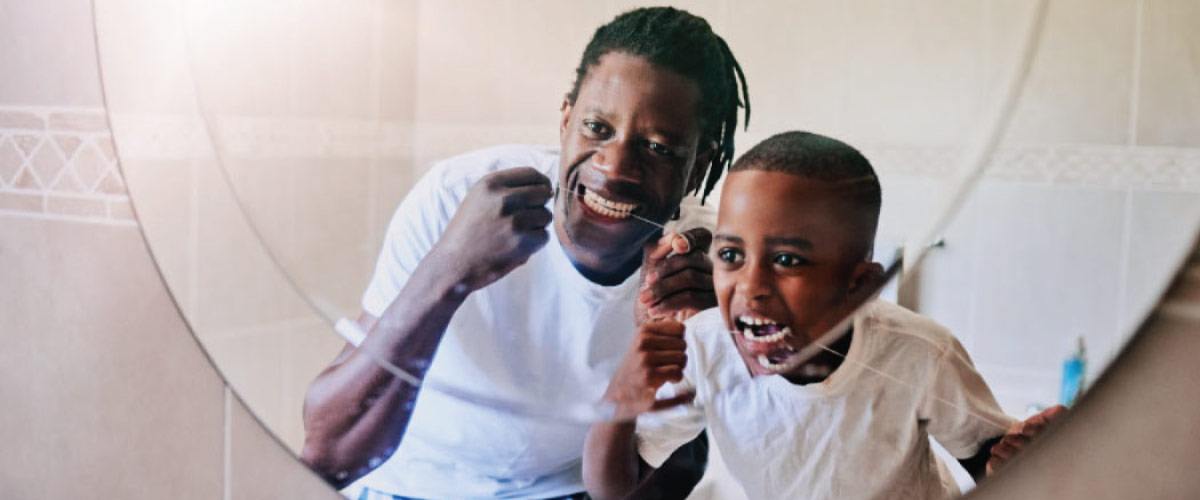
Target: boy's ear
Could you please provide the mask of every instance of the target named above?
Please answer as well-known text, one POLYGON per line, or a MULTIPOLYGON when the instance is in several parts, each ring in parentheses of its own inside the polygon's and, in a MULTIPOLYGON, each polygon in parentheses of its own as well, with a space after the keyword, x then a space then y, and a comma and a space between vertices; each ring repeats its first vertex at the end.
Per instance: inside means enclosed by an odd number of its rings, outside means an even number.
POLYGON ((706 147, 697 153, 687 184, 685 193, 692 193, 699 189, 704 178, 705 174, 708 170, 713 158, 716 153, 716 145, 715 141, 706 141, 706 147))
POLYGON ((881 264, 869 261, 863 261, 856 264, 851 276, 850 285, 847 291, 849 296, 856 299, 866 299, 869 295, 874 293, 879 287, 883 286, 884 270, 881 264))

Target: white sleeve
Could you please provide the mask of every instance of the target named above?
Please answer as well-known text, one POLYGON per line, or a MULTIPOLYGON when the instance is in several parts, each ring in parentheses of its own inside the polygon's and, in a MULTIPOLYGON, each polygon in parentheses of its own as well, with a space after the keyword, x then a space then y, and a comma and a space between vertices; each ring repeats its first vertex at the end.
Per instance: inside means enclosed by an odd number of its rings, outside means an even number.
POLYGON ((396 210, 389 224, 376 265, 375 271, 362 297, 362 304, 364 311, 379 318, 402 289, 421 260, 433 247, 448 224, 460 201, 461 194, 454 193, 444 182, 447 164, 437 164, 417 182, 396 210))
POLYGON ((927 431, 932 436, 956 458, 969 458, 977 453, 980 445, 987 440, 1002 435, 1015 420, 1003 413, 990 390, 981 376, 974 368, 972 361, 957 339, 951 339, 951 343, 938 358, 920 408, 920 418, 927 421, 927 431))
MULTIPOLYGON (((644 414, 637 417, 636 434, 638 453, 646 463, 655 468, 659 467, 676 449, 695 438, 705 427, 706 423, 703 409, 694 402, 657 412, 644 414)), ((658 390, 657 399, 666 399, 687 391, 695 391, 694 387, 687 379, 677 384, 665 384, 658 390)))

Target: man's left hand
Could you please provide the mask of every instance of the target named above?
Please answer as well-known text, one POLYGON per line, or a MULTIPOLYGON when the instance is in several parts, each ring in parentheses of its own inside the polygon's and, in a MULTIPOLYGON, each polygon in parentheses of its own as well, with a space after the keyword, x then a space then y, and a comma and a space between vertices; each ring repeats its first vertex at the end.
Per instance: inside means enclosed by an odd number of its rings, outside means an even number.
POLYGON ((657 241, 648 242, 644 249, 640 291, 635 308, 635 317, 639 325, 649 321, 669 319, 681 322, 702 310, 713 307, 717 304, 712 279, 712 262, 707 252, 712 240, 711 232, 703 228, 694 228, 683 233, 669 232, 657 241))

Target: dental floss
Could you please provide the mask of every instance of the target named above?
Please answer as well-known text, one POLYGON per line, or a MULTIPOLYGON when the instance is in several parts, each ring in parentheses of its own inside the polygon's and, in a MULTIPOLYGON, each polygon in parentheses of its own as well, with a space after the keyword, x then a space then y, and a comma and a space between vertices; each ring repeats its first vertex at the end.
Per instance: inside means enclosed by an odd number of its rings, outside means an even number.
MULTIPOLYGON (((818 342, 811 343, 821 349, 833 354, 846 362, 860 366, 906 388, 919 392, 919 388, 914 386, 903 380, 893 376, 866 363, 851 359, 840 352, 818 342)), ((960 406, 948 400, 935 396, 931 396, 937 401, 956 409, 961 410, 968 414, 1005 431, 1009 429, 1009 424, 995 421, 986 416, 980 415, 963 406, 960 406)), ((742 333, 730 330, 731 334, 740 335, 742 333)))

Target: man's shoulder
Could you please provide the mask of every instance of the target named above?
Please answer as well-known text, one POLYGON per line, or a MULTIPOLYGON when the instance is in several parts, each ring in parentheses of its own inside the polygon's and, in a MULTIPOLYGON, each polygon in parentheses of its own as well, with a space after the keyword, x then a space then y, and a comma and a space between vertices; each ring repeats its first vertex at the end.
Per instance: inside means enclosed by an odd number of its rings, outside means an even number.
POLYGON ((430 174, 438 178, 442 186, 468 185, 493 172, 522 167, 531 167, 552 178, 558 169, 559 147, 511 144, 489 147, 469 152, 439 161, 430 170, 430 174))

